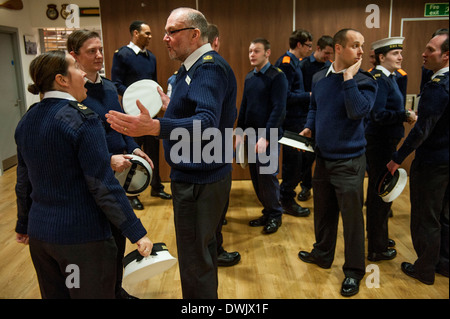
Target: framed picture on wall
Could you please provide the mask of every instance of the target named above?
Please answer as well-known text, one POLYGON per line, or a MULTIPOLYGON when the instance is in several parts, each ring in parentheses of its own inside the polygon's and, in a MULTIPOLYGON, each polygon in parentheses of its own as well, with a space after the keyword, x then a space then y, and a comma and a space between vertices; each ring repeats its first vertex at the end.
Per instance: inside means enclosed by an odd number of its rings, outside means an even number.
POLYGON ((34 36, 30 35, 24 35, 25 53, 28 55, 36 55, 37 53, 37 43, 35 40, 34 36))

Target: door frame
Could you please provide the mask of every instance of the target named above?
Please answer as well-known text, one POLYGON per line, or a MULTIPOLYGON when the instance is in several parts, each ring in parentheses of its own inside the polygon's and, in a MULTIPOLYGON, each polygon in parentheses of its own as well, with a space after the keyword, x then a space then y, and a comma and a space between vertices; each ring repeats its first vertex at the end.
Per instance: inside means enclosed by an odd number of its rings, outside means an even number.
MULTIPOLYGON (((20 101, 18 106, 21 118, 25 113, 26 97, 24 91, 24 84, 23 69, 22 58, 20 52, 20 43, 19 32, 18 28, 0 25, 0 32, 2 33, 11 34, 13 54, 15 67, 16 77, 16 82, 18 94, 18 97, 20 101)), ((12 161, 17 163, 17 156, 6 159, 2 159, 2 163, 0 163, 0 176, 3 175, 3 161, 12 161)))

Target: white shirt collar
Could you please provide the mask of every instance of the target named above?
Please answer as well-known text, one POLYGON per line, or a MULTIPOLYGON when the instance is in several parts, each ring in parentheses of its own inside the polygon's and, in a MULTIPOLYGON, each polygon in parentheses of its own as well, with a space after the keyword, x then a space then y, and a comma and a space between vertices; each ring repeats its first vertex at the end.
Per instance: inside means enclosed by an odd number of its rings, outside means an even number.
POLYGON ((200 47, 192 53, 188 57, 183 63, 186 69, 186 71, 190 71, 189 70, 202 55, 210 51, 212 51, 212 48, 209 42, 200 47))
POLYGON ((93 83, 95 84, 102 83, 102 79, 99 73, 97 73, 97 76, 95 82, 93 82, 86 77, 84 78, 85 80, 85 82, 93 83))
POLYGON ((393 74, 395 74, 393 71, 392 73, 390 72, 384 67, 380 65, 377 65, 375 68, 381 71, 388 77, 393 74))
POLYGON ((66 92, 60 91, 49 91, 45 93, 43 99, 50 98, 65 99, 73 101, 76 101, 76 99, 70 94, 66 92))
POLYGON ((434 79, 436 76, 441 75, 449 71, 449 67, 445 67, 439 70, 435 73, 432 75, 431 79, 434 79))
POLYGON ((137 45, 132 42, 131 42, 126 46, 128 47, 134 51, 137 56, 140 52, 146 53, 146 50, 141 50, 137 45))
POLYGON ((347 68, 342 70, 338 72, 336 72, 333 66, 334 66, 334 63, 332 63, 329 68, 326 74, 327 77, 331 71, 331 73, 344 73, 347 69, 347 68))

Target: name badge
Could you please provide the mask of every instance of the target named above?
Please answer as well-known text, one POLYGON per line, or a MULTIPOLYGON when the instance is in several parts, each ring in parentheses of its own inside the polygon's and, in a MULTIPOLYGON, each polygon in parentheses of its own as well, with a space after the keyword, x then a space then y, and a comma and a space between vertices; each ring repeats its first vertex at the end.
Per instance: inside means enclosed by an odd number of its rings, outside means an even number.
POLYGON ((186 82, 189 86, 191 82, 191 78, 187 75, 185 79, 186 82))

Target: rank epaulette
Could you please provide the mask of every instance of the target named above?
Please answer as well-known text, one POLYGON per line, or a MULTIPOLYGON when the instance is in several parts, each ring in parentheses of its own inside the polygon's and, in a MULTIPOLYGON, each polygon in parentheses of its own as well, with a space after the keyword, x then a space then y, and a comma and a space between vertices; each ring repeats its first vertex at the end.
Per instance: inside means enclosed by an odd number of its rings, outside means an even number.
POLYGON ((94 114, 95 114, 95 112, 83 104, 76 101, 71 101, 70 100, 69 105, 76 109, 81 113, 86 116, 88 116, 94 114))

